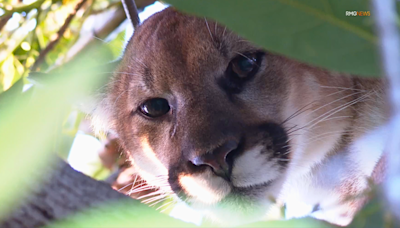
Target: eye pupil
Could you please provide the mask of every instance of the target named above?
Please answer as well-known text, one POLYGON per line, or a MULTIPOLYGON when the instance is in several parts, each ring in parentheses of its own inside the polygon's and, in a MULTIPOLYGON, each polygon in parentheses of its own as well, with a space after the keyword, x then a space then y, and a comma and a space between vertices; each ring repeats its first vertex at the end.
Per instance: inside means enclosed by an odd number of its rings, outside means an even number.
POLYGON ((155 98, 145 101, 140 107, 140 111, 145 115, 153 118, 162 116, 168 113, 170 109, 170 108, 169 104, 167 100, 162 98, 155 98))
POLYGON ((248 58, 243 57, 237 62, 239 63, 237 63, 240 70, 244 72, 251 72, 254 67, 254 61, 248 58))
POLYGON ((259 70, 265 54, 263 51, 258 51, 256 52, 238 53, 238 55, 231 59, 225 71, 224 76, 219 79, 218 82, 219 86, 230 94, 236 94, 240 93, 243 89, 245 84, 251 80, 258 72, 259 70))
POLYGON ((232 70, 236 77, 243 79, 246 78, 250 77, 255 74, 258 68, 257 62, 257 60, 258 62, 257 53, 253 54, 239 55, 231 61, 232 70))

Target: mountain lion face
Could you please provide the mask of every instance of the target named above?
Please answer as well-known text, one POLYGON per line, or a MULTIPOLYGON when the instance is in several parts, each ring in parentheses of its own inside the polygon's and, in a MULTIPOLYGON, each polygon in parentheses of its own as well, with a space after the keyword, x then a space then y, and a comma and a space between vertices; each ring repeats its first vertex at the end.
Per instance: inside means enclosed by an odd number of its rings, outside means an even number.
POLYGON ((183 14, 171 9, 167 9, 144 22, 137 30, 127 46, 120 66, 116 71, 105 101, 113 129, 117 132, 125 150, 129 152, 133 164, 141 175, 149 184, 159 187, 166 195, 174 194, 194 208, 204 212, 226 224, 234 224, 256 220, 267 212, 274 199, 278 198, 289 171, 306 174, 313 165, 322 161, 324 157, 342 138, 343 133, 353 119, 343 116, 354 116, 354 110, 348 104, 363 95, 352 90, 340 89, 355 85, 353 79, 314 68, 266 51, 252 44, 220 25, 212 21, 183 14), (325 132, 331 133, 325 138, 317 138, 325 132))

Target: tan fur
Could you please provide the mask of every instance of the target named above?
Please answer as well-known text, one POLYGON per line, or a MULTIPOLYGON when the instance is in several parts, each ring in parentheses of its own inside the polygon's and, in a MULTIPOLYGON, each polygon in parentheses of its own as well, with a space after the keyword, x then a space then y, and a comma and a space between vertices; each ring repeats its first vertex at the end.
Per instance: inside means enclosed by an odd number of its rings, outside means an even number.
POLYGON ((344 201, 346 197, 360 193, 369 188, 366 181, 381 156, 381 151, 377 151, 372 160, 368 160, 370 155, 357 152, 360 145, 364 145, 363 137, 386 123, 388 113, 383 82, 377 79, 364 79, 349 75, 345 75, 310 66, 266 51, 258 73, 244 85, 240 93, 232 95, 221 89, 217 82, 222 77, 231 59, 243 53, 254 52, 262 50, 224 27, 204 18, 198 18, 179 13, 171 8, 153 16, 138 28, 127 46, 121 63, 109 88, 107 95, 98 111, 99 115, 109 117, 105 122, 119 135, 125 150, 129 152, 133 162, 145 180, 166 192, 184 193, 186 202, 221 224, 233 225, 258 220, 268 211, 271 197, 289 205, 296 200, 306 205, 321 204, 320 214, 306 214, 341 225, 349 224, 354 214, 362 205, 361 201, 344 201), (244 141, 243 148, 234 160, 230 182, 215 175, 209 167, 196 167, 190 164, 191 159, 206 154, 231 139, 244 141), (278 165, 280 157, 265 158, 276 152, 268 149, 275 136, 271 135, 270 122, 282 127, 288 136, 288 165, 278 165), (167 99, 172 107, 172 111, 166 115, 156 119, 149 120, 137 113, 138 106, 146 100, 158 97, 167 99), (258 126, 268 126, 261 133, 258 126), (197 185, 203 187, 204 191, 199 193, 197 185))

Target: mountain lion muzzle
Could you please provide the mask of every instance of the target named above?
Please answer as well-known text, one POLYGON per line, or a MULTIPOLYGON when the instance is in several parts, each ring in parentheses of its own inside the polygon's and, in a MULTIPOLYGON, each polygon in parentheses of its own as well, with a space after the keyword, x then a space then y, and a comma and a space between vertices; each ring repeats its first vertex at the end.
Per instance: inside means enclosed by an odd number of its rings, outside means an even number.
POLYGON ((128 43, 120 65, 94 118, 95 126, 105 125, 117 133, 134 166, 147 183, 159 188, 160 198, 173 195, 178 200, 182 200, 218 224, 233 225, 259 220, 268 213, 272 205, 277 203, 286 205, 286 217, 291 218, 309 215, 340 225, 349 224, 356 213, 366 201, 366 197, 351 197, 362 193, 370 188, 368 178, 378 181, 383 177, 382 165, 383 152, 386 136, 385 126, 388 115, 384 83, 376 79, 365 79, 350 75, 345 75, 310 66, 267 51, 253 44, 213 21, 184 14, 169 8, 151 17, 142 24, 128 43))

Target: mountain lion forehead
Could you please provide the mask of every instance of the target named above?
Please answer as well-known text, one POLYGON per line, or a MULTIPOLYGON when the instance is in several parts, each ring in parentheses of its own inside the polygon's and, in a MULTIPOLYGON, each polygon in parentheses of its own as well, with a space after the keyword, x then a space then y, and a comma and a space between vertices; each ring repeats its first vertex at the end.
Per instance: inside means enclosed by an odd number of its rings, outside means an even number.
POLYGON ((174 81, 179 77, 183 77, 189 82, 196 82, 200 80, 205 80, 204 76, 210 76, 217 67, 227 65, 231 58, 241 53, 254 51, 259 49, 246 40, 231 32, 226 27, 208 19, 193 16, 179 12, 172 8, 168 8, 155 14, 145 21, 136 31, 132 39, 126 49, 126 53, 132 53, 124 57, 130 67, 129 71, 134 70, 136 75, 142 75, 133 79, 137 84, 145 90, 153 91, 157 87, 166 87, 170 81, 174 81), (157 81, 156 77, 162 79, 157 81))
MULTIPOLYGON (((234 40, 241 39, 237 36, 228 31, 226 27, 218 24, 211 20, 182 13, 172 8, 168 8, 155 14, 145 21, 138 29, 133 39, 135 44, 141 44, 141 48, 151 49, 151 50, 159 53, 161 48, 166 51, 175 53, 180 50, 188 52, 193 51, 204 51, 216 54, 221 54, 226 57, 228 54, 228 46, 234 40)), ((184 55, 186 53, 180 53, 184 55)))

